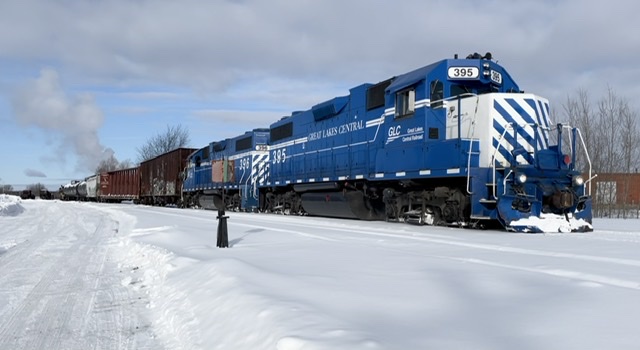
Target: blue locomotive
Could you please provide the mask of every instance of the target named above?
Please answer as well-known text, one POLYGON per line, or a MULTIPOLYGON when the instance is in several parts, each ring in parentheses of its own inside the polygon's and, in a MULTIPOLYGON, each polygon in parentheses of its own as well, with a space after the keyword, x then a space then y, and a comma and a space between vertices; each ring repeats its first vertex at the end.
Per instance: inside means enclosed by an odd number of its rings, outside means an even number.
POLYGON ((210 143, 205 147, 194 152, 188 157, 183 188, 183 194, 188 204, 210 209, 220 208, 224 207, 231 210, 250 210, 257 211, 259 207, 259 193, 258 186, 264 185, 268 176, 269 155, 268 151, 269 129, 254 129, 236 137, 210 143))
MULTIPOLYGON (((350 89, 349 94, 320 103, 305 111, 296 112, 270 125, 261 148, 253 141, 251 150, 237 150, 237 139, 234 150, 222 155, 223 162, 252 161, 250 174, 239 178, 237 171, 243 170, 235 164, 236 178, 222 178, 214 192, 224 188, 232 189, 230 194, 248 201, 228 199, 227 206, 264 211, 372 220, 405 221, 419 224, 473 227, 501 226, 509 230, 524 232, 590 231, 592 218, 589 188, 576 164, 583 163, 589 168, 590 164, 579 130, 562 124, 552 124, 549 117, 549 102, 544 98, 522 91, 506 70, 491 59, 491 54, 473 54, 463 59, 446 59, 375 84, 363 84, 350 89)), ((222 159, 211 156, 211 162, 222 159)), ((197 175, 196 165, 191 171, 197 175)))

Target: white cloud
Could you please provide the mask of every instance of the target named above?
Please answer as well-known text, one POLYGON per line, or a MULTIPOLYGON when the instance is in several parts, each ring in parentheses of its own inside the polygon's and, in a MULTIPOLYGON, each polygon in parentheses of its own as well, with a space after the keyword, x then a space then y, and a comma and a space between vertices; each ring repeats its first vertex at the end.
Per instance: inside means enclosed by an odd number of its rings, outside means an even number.
POLYGON ((265 81, 274 78, 310 82, 376 82, 457 53, 464 57, 467 53, 491 51, 524 84, 523 89, 530 91, 534 88, 542 94, 560 85, 572 90, 577 89, 575 77, 586 70, 598 72, 588 84, 608 83, 623 90, 632 85, 632 80, 620 80, 605 73, 607 67, 634 70, 640 47, 640 24, 635 18, 640 9, 640 2, 616 0, 605 3, 573 0, 536 2, 522 1, 434 1, 409 0, 400 2, 357 0, 345 2, 336 0, 318 1, 209 1, 187 0, 178 2, 166 0, 117 1, 65 1, 62 7, 58 2, 27 0, 4 2, 0 14, 0 44, 5 58, 53 61, 80 78, 111 84, 157 83, 190 87, 197 90, 221 92, 240 84, 265 81))
POLYGON ((47 175, 41 171, 32 169, 25 169, 24 172, 25 175, 29 177, 47 177, 47 175))
POLYGON ((103 114, 96 104, 92 96, 88 94, 80 94, 73 96, 67 96, 59 82, 59 77, 56 71, 49 69, 44 69, 38 78, 28 82, 23 86, 17 89, 13 97, 12 102, 15 117, 20 125, 28 127, 35 127, 43 131, 47 138, 53 139, 55 151, 48 154, 51 159, 64 161, 70 152, 78 157, 77 169, 93 171, 103 155, 104 148, 100 143, 98 136, 98 131, 103 122, 103 114))

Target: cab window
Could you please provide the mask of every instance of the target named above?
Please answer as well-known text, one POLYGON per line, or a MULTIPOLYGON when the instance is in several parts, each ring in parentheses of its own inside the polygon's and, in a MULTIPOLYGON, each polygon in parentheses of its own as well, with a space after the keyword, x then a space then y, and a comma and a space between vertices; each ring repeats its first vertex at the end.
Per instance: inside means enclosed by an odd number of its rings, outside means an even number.
POLYGON ((414 87, 400 91, 396 95, 396 106, 395 117, 400 118, 412 115, 415 111, 415 88, 414 87))
POLYGON ((444 106, 443 101, 444 95, 443 82, 435 80, 431 82, 430 87, 430 101, 431 101, 430 105, 432 109, 442 108, 444 106))

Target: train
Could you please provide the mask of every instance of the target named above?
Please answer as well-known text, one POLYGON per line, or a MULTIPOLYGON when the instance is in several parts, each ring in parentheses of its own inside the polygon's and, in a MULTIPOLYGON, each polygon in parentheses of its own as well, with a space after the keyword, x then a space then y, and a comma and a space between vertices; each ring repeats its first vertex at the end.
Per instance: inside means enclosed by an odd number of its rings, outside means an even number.
POLYGON ((178 148, 143 162, 139 166, 123 169, 113 170, 91 175, 81 180, 74 180, 60 187, 58 196, 63 200, 109 202, 116 202, 129 201, 136 204, 157 205, 171 205, 182 206, 182 193, 183 171, 186 167, 187 157, 196 150, 189 148, 178 148))
MULTIPOLYGON (((238 136, 212 142, 185 155, 179 204, 183 206, 204 208, 403 222, 426 225, 484 228, 498 227, 517 232, 592 231, 591 164, 580 130, 564 123, 552 123, 549 101, 543 97, 522 91, 506 69, 495 61, 490 53, 483 55, 475 53, 462 58, 446 58, 417 69, 374 83, 364 83, 350 89, 348 94, 332 98, 302 111, 296 111, 264 127, 257 127, 238 136)), ((154 181, 154 175, 141 164, 139 168, 141 180, 154 181)))

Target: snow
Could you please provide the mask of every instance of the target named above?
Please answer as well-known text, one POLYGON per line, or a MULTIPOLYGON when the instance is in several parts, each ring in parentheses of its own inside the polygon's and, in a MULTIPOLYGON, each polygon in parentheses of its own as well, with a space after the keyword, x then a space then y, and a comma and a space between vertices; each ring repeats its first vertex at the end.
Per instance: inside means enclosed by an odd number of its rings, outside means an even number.
POLYGON ((18 215, 23 212, 23 208, 21 204, 21 198, 16 196, 4 194, 0 194, 0 216, 13 216, 18 215))
POLYGON ((595 219, 593 233, 528 234, 419 226, 391 223, 227 212, 230 248, 216 248, 217 212, 127 205, 9 199, 2 197, 0 204, 0 348, 86 349, 91 348, 142 349, 273 349, 277 350, 370 349, 636 349, 640 341, 638 326, 640 319, 640 220, 595 219), (21 214, 5 214, 6 207, 23 207, 21 214))
POLYGON ((541 231, 547 233, 561 232, 566 233, 574 231, 580 231, 588 229, 593 229, 592 225, 583 219, 577 219, 570 215, 568 220, 564 217, 565 216, 547 213, 542 213, 539 218, 534 216, 513 221, 508 224, 513 228, 520 227, 524 228, 517 231, 529 232, 528 228, 532 227, 536 229, 536 231, 541 231))

